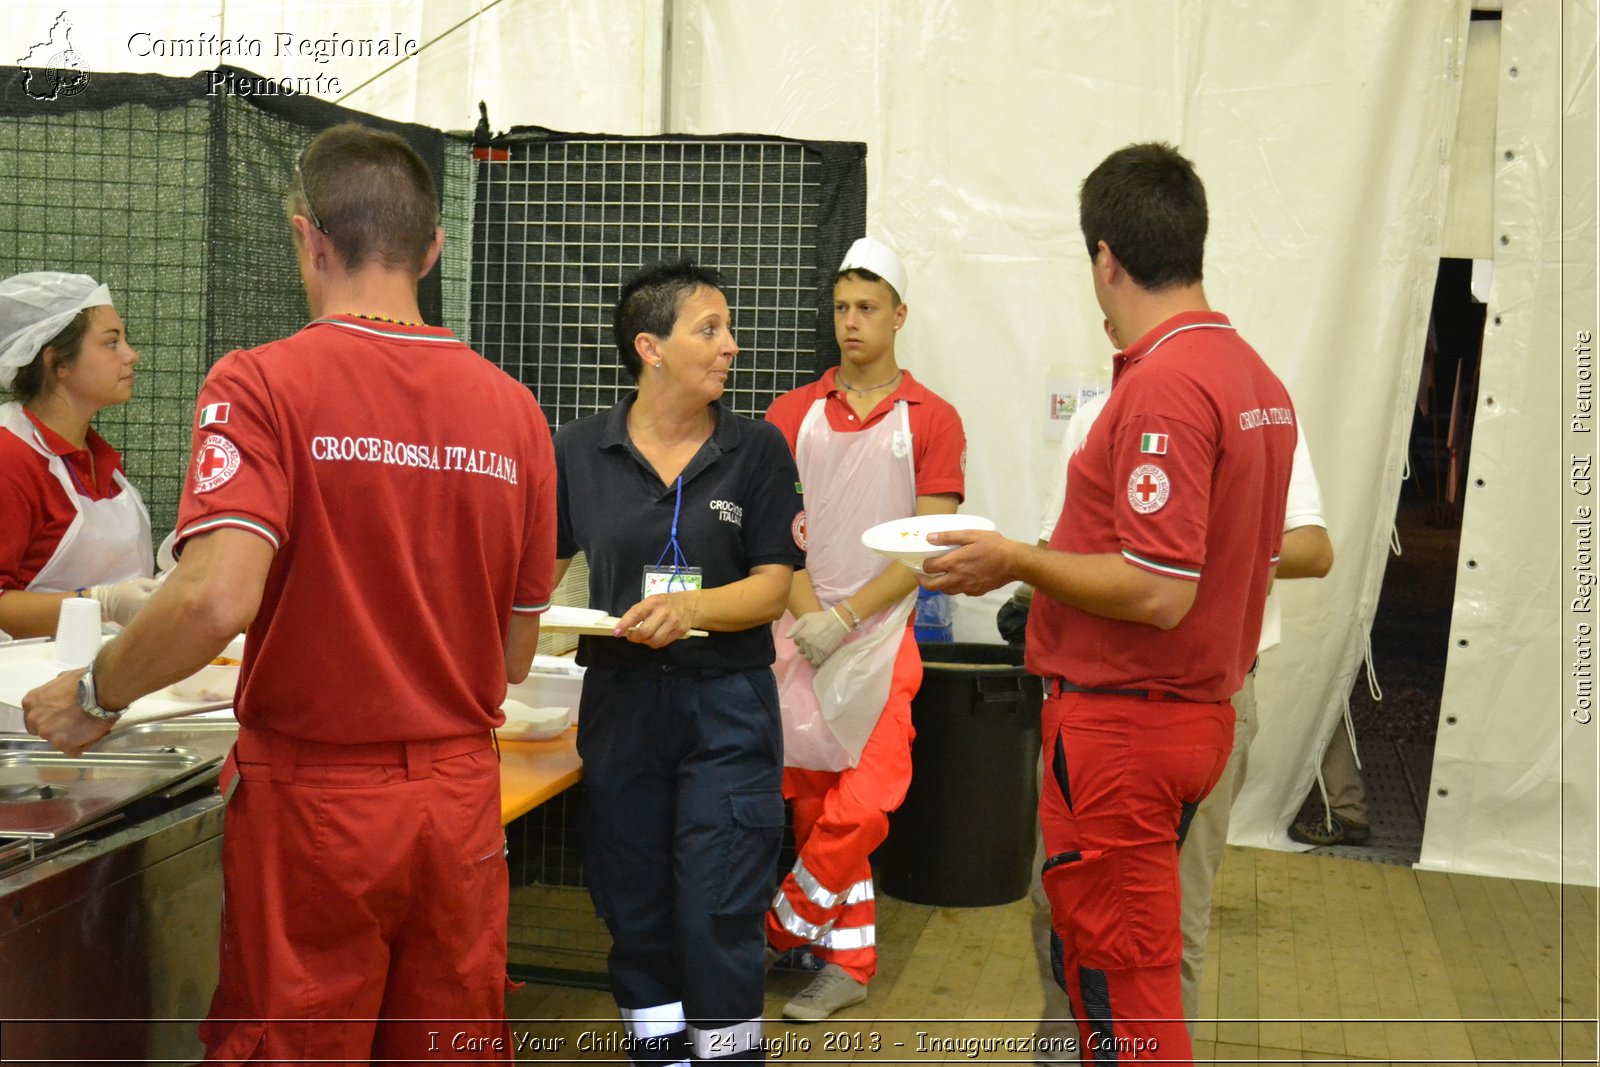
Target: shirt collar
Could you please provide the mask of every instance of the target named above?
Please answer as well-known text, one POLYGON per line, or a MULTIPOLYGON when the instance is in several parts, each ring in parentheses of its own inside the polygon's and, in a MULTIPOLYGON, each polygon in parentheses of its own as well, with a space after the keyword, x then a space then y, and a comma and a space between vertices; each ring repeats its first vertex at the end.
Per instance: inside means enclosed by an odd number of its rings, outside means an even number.
POLYGON ((112 452, 109 445, 92 427, 88 428, 85 448, 79 448, 50 428, 31 411, 24 406, 23 410, 34 427, 39 441, 54 455, 66 457, 82 453, 94 453, 97 460, 112 452))
POLYGON ((308 326, 328 325, 350 329, 366 334, 396 339, 455 342, 456 338, 448 328, 419 324, 411 324, 379 319, 368 319, 349 314, 338 313, 326 315, 312 321, 308 326))
MULTIPOLYGON (((893 392, 874 406, 873 412, 886 405, 891 406, 901 399, 914 404, 925 402, 929 394, 929 390, 914 378, 910 370, 900 367, 900 380, 893 392)), ((826 370, 821 381, 827 394, 848 401, 848 392, 838 382, 838 366, 833 366, 826 370)))
POLYGON ((1233 329, 1227 317, 1220 312, 1196 310, 1183 312, 1170 317, 1143 335, 1131 345, 1114 356, 1113 380, 1120 376, 1127 368, 1152 352, 1176 333, 1198 327, 1217 327, 1233 329))
MULTIPOLYGON (((626 417, 639 396, 636 389, 607 411, 599 447, 626 447, 629 443, 626 417)), ((723 402, 719 400, 711 405, 714 416, 714 427, 710 440, 720 452, 727 452, 737 447, 742 436, 738 418, 733 418, 723 402)))

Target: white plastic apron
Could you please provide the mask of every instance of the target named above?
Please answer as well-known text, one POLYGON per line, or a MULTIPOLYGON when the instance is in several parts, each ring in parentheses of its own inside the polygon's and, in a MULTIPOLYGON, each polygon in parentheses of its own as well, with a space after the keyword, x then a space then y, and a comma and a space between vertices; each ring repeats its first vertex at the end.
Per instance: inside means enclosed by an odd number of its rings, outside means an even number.
MULTIPOLYGON (((813 402, 797 435, 796 462, 804 490, 807 518, 807 572, 818 599, 825 607, 849 597, 884 570, 885 560, 860 544, 860 533, 878 523, 913 515, 917 509, 908 404, 902 400, 876 427, 852 433, 835 433, 828 425, 823 398, 813 402)), ((838 771, 855 765, 885 706, 899 649, 917 595, 914 590, 901 601, 868 617, 820 667, 814 669, 785 635, 795 622, 788 613, 774 625, 777 675, 783 716, 785 765, 804 769, 838 771)))
POLYGON ((113 477, 122 492, 106 500, 89 500, 80 494, 63 457, 56 455, 46 446, 19 403, 0 404, 0 424, 46 457, 50 471, 78 512, 50 559, 26 588, 36 592, 68 592, 89 586, 153 575, 153 556, 150 520, 138 491, 118 471, 113 477))

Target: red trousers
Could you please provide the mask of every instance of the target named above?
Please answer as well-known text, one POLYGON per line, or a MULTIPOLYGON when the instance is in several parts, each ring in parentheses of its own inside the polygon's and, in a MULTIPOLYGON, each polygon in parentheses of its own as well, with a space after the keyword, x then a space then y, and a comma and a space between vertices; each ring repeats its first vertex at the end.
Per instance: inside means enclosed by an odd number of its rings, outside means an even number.
POLYGON ((911 778, 911 700, 922 683, 922 664, 911 628, 907 627, 896 659, 888 699, 856 766, 838 773, 784 768, 783 794, 791 801, 798 860, 784 879, 765 922, 768 943, 783 951, 809 943, 819 958, 837 964, 859 981, 868 981, 876 970, 875 911, 869 856, 888 834, 888 813, 903 803, 911 778))
POLYGON ((1230 753, 1234 714, 1230 703, 1203 704, 1098 694, 1069 693, 1046 700, 1043 712, 1045 782, 1039 806, 1046 856, 1043 878, 1058 946, 1057 977, 1067 991, 1079 1022, 1084 1061, 1115 1051, 1120 1062, 1192 1063, 1192 1048, 1183 1017, 1180 977, 1182 950, 1177 847, 1181 828, 1218 779, 1230 753))
POLYGON ((306 744, 269 731, 245 730, 224 768, 221 783, 227 802, 223 853, 224 897, 219 984, 201 1031, 208 1063, 441 1060, 512 1062, 511 1035, 505 1014, 508 877, 499 812, 499 764, 487 734, 435 742, 352 745, 306 744))

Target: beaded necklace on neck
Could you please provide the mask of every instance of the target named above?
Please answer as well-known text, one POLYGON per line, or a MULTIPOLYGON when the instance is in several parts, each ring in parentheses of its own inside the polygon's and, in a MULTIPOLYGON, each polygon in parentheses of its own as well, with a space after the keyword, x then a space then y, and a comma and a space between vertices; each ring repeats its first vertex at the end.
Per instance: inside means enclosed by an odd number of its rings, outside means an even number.
POLYGON ((854 386, 843 380, 842 376, 836 374, 836 383, 849 392, 861 395, 881 390, 895 385, 901 378, 903 371, 898 369, 892 378, 875 386, 861 387, 854 386))
POLYGON ((344 312, 348 316, 363 320, 412 327, 419 327, 425 324, 418 322, 411 322, 383 316, 352 312, 344 312))

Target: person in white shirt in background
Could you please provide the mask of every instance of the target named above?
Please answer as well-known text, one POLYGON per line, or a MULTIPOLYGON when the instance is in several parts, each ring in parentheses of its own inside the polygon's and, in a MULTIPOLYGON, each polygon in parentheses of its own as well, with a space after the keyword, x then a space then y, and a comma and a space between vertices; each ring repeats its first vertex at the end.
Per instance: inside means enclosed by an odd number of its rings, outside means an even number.
MULTIPOLYGON (((1224 853, 1232 805, 1244 783, 1249 748, 1258 728, 1253 667, 1232 703, 1237 713, 1233 748, 1221 778, 1196 811, 1181 841, 1179 864, 1184 948, 1181 972, 1184 1012, 1192 1034, 1198 1012, 1200 983, 1204 967, 1213 884, 1224 853)), ((1319 488, 1302 432, 1295 446, 1285 517, 1284 540, 1276 575, 1278 579, 1321 578, 1331 570, 1334 554, 1327 532, 1319 488)), ((1050 910, 1038 873, 1044 858, 1042 837, 1036 848, 1032 929, 1046 1005, 1038 1032, 1041 1037, 1076 1038, 1077 1030, 1068 999, 1053 977, 1050 960, 1050 910)), ((1083 402, 1073 414, 1064 433, 1041 518, 1038 544, 1048 545, 1064 506, 1069 462, 1111 396, 1108 390, 1083 402)), ((1032 588, 1023 584, 1003 608, 997 622, 1008 642, 1020 645, 1032 588)), ((1278 646, 1281 636, 1281 609, 1278 598, 1269 594, 1265 607, 1258 655, 1278 646)), ((1079 1062, 1075 1053, 1057 1053, 1063 1041, 1048 1041, 1036 1062, 1053 1064, 1079 1062)), ((1114 347, 1122 348, 1108 321, 1104 328, 1114 347)))

